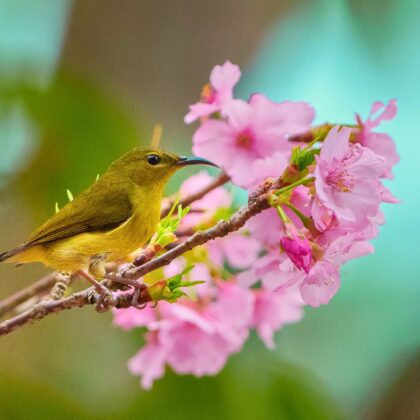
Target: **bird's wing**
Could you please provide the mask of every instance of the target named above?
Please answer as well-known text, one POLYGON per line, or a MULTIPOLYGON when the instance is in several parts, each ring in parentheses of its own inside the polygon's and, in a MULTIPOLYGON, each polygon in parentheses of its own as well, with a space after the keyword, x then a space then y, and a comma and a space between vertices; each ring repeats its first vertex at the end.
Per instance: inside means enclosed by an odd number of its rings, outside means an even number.
POLYGON ((32 234, 22 246, 25 249, 34 246, 70 237, 79 234, 87 232, 106 232, 114 229, 126 221, 131 217, 133 210, 129 197, 125 189, 111 183, 98 182, 70 202, 32 234))

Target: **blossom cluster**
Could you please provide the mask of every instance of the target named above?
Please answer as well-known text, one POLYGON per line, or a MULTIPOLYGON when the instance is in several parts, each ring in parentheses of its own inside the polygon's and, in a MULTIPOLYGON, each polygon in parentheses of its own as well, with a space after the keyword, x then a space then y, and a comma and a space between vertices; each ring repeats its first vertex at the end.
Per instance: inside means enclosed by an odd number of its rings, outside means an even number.
MULTIPOLYGON (((233 97, 233 91, 241 75, 240 68, 228 61, 211 72, 210 83, 203 88, 201 101, 191 106, 185 118, 186 123, 200 122, 193 136, 193 150, 195 154, 214 161, 230 176, 230 188, 218 187, 191 205, 191 210, 180 222, 179 235, 207 228, 232 214, 237 206, 231 192, 236 188, 243 188, 251 192, 261 184, 272 181, 277 186, 270 191, 270 208, 252 218, 242 230, 210 242, 189 252, 161 270, 146 276, 145 281, 151 282, 185 272, 189 281, 203 281, 194 290, 174 303, 160 302, 154 307, 115 310, 115 324, 125 329, 146 327, 146 343, 129 362, 130 372, 140 375, 143 388, 150 388, 154 380, 162 376, 167 365, 180 374, 211 375, 221 370, 230 355, 240 350, 247 339, 251 329, 255 329, 267 348, 274 348, 273 334, 285 325, 300 321, 305 304, 316 307, 328 303, 340 288, 340 268, 346 262, 374 251, 369 241, 377 236, 379 226, 385 222, 380 206, 382 202, 394 203, 398 201, 383 184, 383 178, 392 179, 392 169, 399 159, 392 139, 388 134, 376 131, 379 124, 395 117, 397 111, 396 100, 387 103, 375 102, 366 120, 359 116, 349 125, 314 125, 315 109, 305 102, 275 102, 256 92, 247 101, 233 97)), ((180 190, 181 197, 194 193, 209 184, 213 178, 203 171, 186 180, 180 190)))

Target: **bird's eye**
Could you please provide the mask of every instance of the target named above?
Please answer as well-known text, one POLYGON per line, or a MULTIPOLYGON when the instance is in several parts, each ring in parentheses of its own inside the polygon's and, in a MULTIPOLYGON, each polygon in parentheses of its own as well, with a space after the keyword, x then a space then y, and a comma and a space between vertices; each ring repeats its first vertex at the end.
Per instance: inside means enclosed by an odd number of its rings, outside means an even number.
POLYGON ((159 161, 161 160, 159 156, 155 154, 151 154, 147 156, 147 162, 151 165, 156 165, 161 162, 159 161))

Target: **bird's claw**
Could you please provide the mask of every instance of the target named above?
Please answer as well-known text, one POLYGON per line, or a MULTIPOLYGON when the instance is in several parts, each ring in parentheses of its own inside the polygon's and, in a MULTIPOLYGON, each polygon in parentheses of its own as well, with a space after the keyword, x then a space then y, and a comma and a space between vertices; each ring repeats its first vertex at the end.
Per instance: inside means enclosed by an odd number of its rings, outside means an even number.
POLYGON ((99 296, 96 302, 96 310, 99 312, 104 312, 108 310, 114 306, 114 301, 113 296, 111 291, 100 282, 93 277, 89 274, 82 270, 79 270, 78 273, 80 275, 92 284, 96 291, 99 296))
POLYGON ((96 288, 99 296, 97 300, 96 307, 96 311, 99 312, 105 312, 107 311, 114 306, 114 301, 112 292, 107 288, 101 284, 99 285, 101 286, 96 288))
POLYGON ((147 287, 144 283, 142 283, 136 282, 136 285, 133 285, 134 289, 134 293, 132 298, 131 305, 137 308, 138 309, 143 309, 147 306, 147 302, 140 304, 139 303, 139 299, 141 296, 142 291, 147 287))
POLYGON ((138 309, 143 309, 147 306, 147 302, 142 304, 139 304, 139 300, 141 296, 142 291, 147 287, 144 283, 141 283, 138 281, 125 278, 120 275, 115 276, 117 277, 113 277, 110 279, 114 282, 121 284, 125 286, 132 287, 134 288, 134 291, 131 302, 131 306, 135 307, 138 309))

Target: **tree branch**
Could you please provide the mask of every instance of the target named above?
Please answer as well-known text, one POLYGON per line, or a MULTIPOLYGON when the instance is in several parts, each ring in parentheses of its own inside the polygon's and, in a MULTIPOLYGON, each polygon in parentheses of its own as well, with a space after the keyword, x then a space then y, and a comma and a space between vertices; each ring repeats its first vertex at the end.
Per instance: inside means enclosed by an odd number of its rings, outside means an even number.
MULTIPOLYGON (((183 207, 187 207, 194 202, 202 198, 207 194, 213 190, 223 185, 228 182, 230 178, 225 172, 221 172, 216 178, 205 187, 199 191, 184 198, 180 200, 179 204, 183 207)), ((169 200, 168 202, 162 210, 161 215, 162 218, 168 214, 176 200, 169 200)))
MULTIPOLYGON (((48 315, 60 312, 66 309, 70 309, 76 307, 82 307, 86 305, 101 304, 101 297, 96 291, 93 286, 81 292, 75 293, 66 298, 58 300, 45 300, 38 303, 26 311, 10 319, 0 323, 0 336, 8 334, 20 327, 38 320, 42 319, 48 315)), ((131 306, 135 291, 122 294, 112 294, 110 306, 117 308, 127 308, 131 306)), ((146 287, 140 289, 140 294, 137 300, 137 304, 145 304, 152 301, 146 287)))
POLYGON ((9 297, 0 302, 0 318, 7 313, 11 311, 19 305, 23 303, 29 299, 37 295, 50 290, 54 285, 56 281, 56 277, 57 273, 53 272, 37 281, 29 286, 15 293, 9 297))
MULTIPOLYGON (((138 266, 131 265, 128 269, 124 269, 117 273, 109 273, 106 278, 115 282, 127 280, 138 280, 146 274, 166 265, 176 258, 192 249, 218 237, 222 237, 243 227, 248 220, 269 207, 270 189, 280 187, 282 182, 278 181, 274 183, 266 182, 250 195, 248 205, 243 207, 229 219, 225 221, 220 221, 214 226, 204 231, 199 231, 183 242, 160 256, 154 258, 155 252, 146 249, 137 260, 138 266)), ((0 324, 0 335, 5 335, 24 325, 43 318, 50 314, 57 313, 70 308, 94 304, 101 304, 101 297, 92 287, 63 299, 43 301, 35 305, 28 310, 0 324)), ((125 308, 152 301, 148 291, 149 287, 142 287, 137 302, 133 305, 133 298, 138 291, 134 290, 124 294, 112 295, 109 307, 125 308)), ((53 273, 51 278, 55 278, 53 273)))

